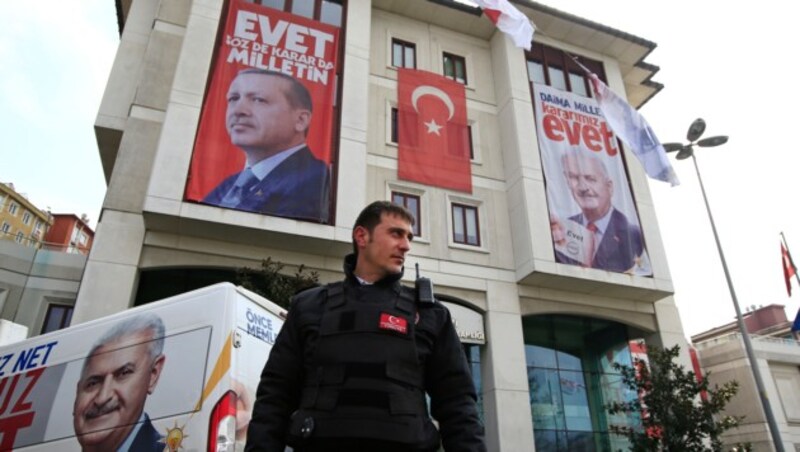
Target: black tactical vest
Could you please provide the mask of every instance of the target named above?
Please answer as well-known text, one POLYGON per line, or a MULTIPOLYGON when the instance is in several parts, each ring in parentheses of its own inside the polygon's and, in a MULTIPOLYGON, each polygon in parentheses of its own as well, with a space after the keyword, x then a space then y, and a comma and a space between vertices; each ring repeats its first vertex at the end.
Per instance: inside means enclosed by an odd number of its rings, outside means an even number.
POLYGON ((413 291, 397 285, 392 289, 364 286, 360 288, 348 288, 340 282, 328 285, 311 369, 305 380, 299 410, 293 414, 290 432, 290 444, 299 445, 320 439, 357 438, 380 440, 425 447, 438 444, 438 434, 429 417, 424 392, 424 369, 419 360, 415 344, 415 329, 418 318, 413 291))

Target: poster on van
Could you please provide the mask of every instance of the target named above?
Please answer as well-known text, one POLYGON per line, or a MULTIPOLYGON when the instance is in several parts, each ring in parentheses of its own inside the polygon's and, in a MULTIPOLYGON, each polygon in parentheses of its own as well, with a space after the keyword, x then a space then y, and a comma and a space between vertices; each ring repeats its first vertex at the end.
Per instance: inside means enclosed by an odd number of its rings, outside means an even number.
POLYGON ((165 438, 168 432, 154 428, 152 420, 193 412, 202 396, 211 328, 205 327, 171 334, 165 333, 165 323, 158 314, 144 313, 121 321, 104 330, 88 331, 78 335, 66 335, 52 341, 15 350, 0 357, 3 374, 0 385, 0 450, 10 450, 74 437, 82 450, 115 450, 127 444, 129 450, 168 450, 165 438))
POLYGON ((180 296, 180 300, 133 311, 0 347, 0 451, 112 451, 116 450, 172 452, 192 450, 215 450, 219 438, 243 448, 259 376, 283 321, 229 284, 222 284, 180 296))

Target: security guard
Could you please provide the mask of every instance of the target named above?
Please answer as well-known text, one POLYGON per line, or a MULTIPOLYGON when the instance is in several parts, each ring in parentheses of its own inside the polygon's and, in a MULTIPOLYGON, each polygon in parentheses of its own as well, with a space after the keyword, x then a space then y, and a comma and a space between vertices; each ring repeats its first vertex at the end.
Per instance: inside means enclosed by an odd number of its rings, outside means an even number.
POLYGON ((298 452, 336 451, 359 452, 434 452, 443 444, 447 452, 485 452, 483 429, 478 418, 475 392, 467 362, 447 309, 438 302, 417 298, 415 291, 400 284, 406 254, 410 249, 414 219, 406 209, 383 200, 368 205, 358 217, 352 233, 354 253, 344 259, 345 280, 305 291, 295 297, 287 320, 278 336, 261 376, 248 433, 246 451, 282 452, 288 443, 298 452), (430 416, 427 407, 425 394, 430 395, 430 416), (434 426, 431 416, 438 421, 439 429, 434 426))

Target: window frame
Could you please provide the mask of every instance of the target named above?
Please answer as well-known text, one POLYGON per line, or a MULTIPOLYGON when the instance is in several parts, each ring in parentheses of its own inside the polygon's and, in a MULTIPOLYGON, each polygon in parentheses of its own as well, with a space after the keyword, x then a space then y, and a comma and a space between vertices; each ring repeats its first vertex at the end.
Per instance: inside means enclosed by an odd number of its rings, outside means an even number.
POLYGON ((19 205, 15 202, 12 201, 9 205, 8 210, 11 215, 16 216, 16 213, 19 207, 19 205))
MULTIPOLYGON (((582 78, 584 91, 589 95, 585 97, 593 97, 589 80, 583 69, 561 49, 534 42, 530 50, 525 53, 531 96, 533 96, 533 87, 534 79, 531 73, 529 63, 533 62, 541 65, 544 78, 544 85, 558 87, 553 84, 551 70, 552 69, 561 71, 563 83, 566 91, 582 96, 582 92, 576 92, 572 87, 575 80, 571 80, 570 74, 582 78)), ((602 62, 581 56, 579 62, 599 77, 603 82, 607 83, 605 71, 602 62)))
POLYGON ((66 328, 70 325, 72 316, 74 312, 74 306, 60 303, 48 303, 47 310, 40 330, 40 334, 44 334, 50 332, 66 328), (65 314, 59 322, 59 327, 52 330, 45 330, 48 324, 51 316, 56 308, 64 308, 65 314))
POLYGON ((479 206, 452 200, 450 203, 451 227, 451 231, 450 238, 454 244, 479 248, 482 247, 479 206), (471 243, 469 238, 468 229, 467 212, 471 211, 474 212, 475 233, 476 241, 475 243, 471 243), (459 219, 464 232, 464 241, 459 241, 456 236, 456 223, 457 219, 456 212, 456 208, 462 208, 464 215, 459 219))
POLYGON ((444 77, 453 80, 466 86, 469 84, 467 69, 466 57, 449 52, 444 51, 442 54, 442 64, 443 68, 442 72, 444 77), (458 79, 458 63, 461 63, 463 76, 463 81, 458 79), (448 58, 452 60, 451 66, 453 73, 448 76, 448 58))
POLYGON ((390 197, 392 203, 401 205, 410 211, 414 216, 415 220, 415 224, 412 229, 412 231, 415 237, 421 236, 422 224, 422 199, 421 195, 408 193, 408 192, 400 190, 392 189, 390 197), (408 203, 408 198, 413 198, 416 202, 416 209, 409 208, 408 203), (395 199, 396 195, 402 198, 403 202, 402 204, 396 202, 395 199))
POLYGON ((396 145, 398 144, 398 126, 399 108, 396 106, 390 106, 390 117, 389 121, 390 123, 389 142, 396 145))
POLYGON ((289 14, 312 19, 324 23, 342 28, 345 16, 345 6, 343 0, 312 0, 313 4, 312 17, 311 17, 293 12, 295 0, 278 0, 284 5, 280 6, 276 6, 265 4, 265 2, 257 0, 250 0, 254 3, 267 7, 280 10, 289 14), (326 3, 338 4, 341 8, 340 21, 339 25, 328 22, 322 20, 323 6, 326 3))
POLYGON ((396 68, 401 68, 416 69, 417 67, 416 43, 398 38, 392 36, 390 44, 390 66, 396 68), (396 44, 400 46, 402 53, 400 56, 402 66, 395 65, 395 48, 396 44), (411 66, 407 66, 406 53, 409 48, 413 50, 413 61, 411 66))

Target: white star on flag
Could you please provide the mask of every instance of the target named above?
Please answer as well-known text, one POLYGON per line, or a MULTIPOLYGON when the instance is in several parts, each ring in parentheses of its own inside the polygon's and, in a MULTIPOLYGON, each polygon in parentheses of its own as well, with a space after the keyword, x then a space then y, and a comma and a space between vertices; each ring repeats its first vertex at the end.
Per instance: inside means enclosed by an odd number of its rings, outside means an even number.
POLYGON ((444 127, 437 124, 434 119, 432 119, 428 122, 424 123, 427 128, 427 133, 433 133, 437 135, 438 136, 440 136, 439 130, 444 127))

